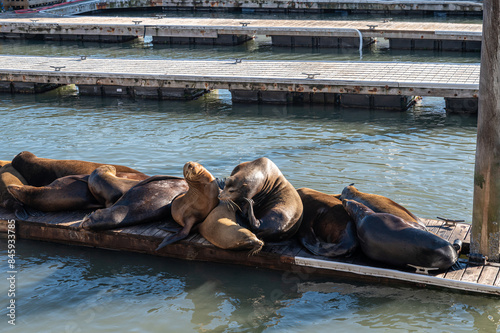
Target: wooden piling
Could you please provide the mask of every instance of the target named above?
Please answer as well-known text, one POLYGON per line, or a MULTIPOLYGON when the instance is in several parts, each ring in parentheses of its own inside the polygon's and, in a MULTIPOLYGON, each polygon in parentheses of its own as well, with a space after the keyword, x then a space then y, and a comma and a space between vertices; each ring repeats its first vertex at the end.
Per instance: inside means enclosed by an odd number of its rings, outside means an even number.
POLYGON ((500 232, 499 228, 500 220, 500 0, 484 0, 483 35, 483 41, 481 55, 480 84, 476 158, 475 162, 473 216, 471 240, 471 253, 476 253, 488 257, 490 261, 500 261, 500 232))

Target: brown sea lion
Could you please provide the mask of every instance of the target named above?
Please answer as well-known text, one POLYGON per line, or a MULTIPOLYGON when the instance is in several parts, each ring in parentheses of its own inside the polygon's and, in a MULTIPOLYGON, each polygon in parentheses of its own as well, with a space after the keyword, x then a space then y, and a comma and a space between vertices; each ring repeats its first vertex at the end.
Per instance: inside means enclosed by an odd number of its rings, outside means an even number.
POLYGON ((389 213, 399 217, 406 221, 415 223, 422 228, 426 230, 425 224, 424 226, 417 217, 404 207, 390 199, 386 197, 380 195, 365 193, 359 191, 351 184, 343 189, 342 194, 341 192, 340 200, 348 199, 357 201, 365 205, 375 212, 380 213, 389 213))
POLYGON ((241 163, 232 171, 231 176, 226 179, 224 188, 219 196, 220 200, 234 203, 239 206, 248 223, 248 227, 260 239, 267 241, 278 241, 287 239, 293 236, 299 228, 302 218, 303 206, 299 195, 295 189, 277 167, 270 159, 263 157, 250 162, 241 163))
POLYGON ((46 186, 41 187, 37 187, 29 185, 9 185, 8 190, 13 197, 26 206, 41 211, 46 212, 72 210, 93 209, 104 207, 93 196, 88 187, 88 175, 74 175, 60 178, 46 186))
POLYGON ((229 206, 227 203, 221 202, 218 206, 214 208, 206 218, 199 226, 198 230, 202 236, 214 245, 222 249, 237 250, 250 250, 249 255, 257 254, 262 249, 264 242, 260 240, 249 230, 239 225, 236 221, 236 213, 233 207, 229 206))
POLYGON ((1 160, 0 161, 0 168, 8 164, 11 164, 11 161, 1 160))
POLYGON ((408 265, 446 270, 458 260, 457 250, 447 241, 434 234, 419 228, 405 220, 392 214, 375 212, 363 204, 353 200, 347 200, 342 201, 346 210, 354 220, 361 248, 369 258, 389 264, 407 268, 408 265))
POLYGON ((90 175, 88 181, 88 186, 90 191, 97 201, 107 207, 111 206, 127 191, 141 181, 141 180, 130 179, 117 177, 116 168, 111 165, 104 165, 95 169, 90 175))
MULTIPOLYGON (((29 185, 38 186, 44 186, 49 184, 55 180, 62 177, 72 175, 88 175, 91 173, 98 167, 106 164, 75 160, 60 160, 44 158, 40 158, 29 152, 25 151, 15 156, 11 164, 24 176, 29 185)), ((125 166, 112 165, 116 167, 117 172, 132 173, 139 173, 141 172, 125 166)))
POLYGON ((307 188, 301 188, 297 190, 302 201, 304 209, 303 214, 303 219, 298 233, 298 237, 303 246, 314 254, 331 257, 344 255, 348 255, 354 251, 359 245, 356 234, 354 222, 344 208, 338 196, 331 195, 307 188))
POLYGON ((164 218, 171 218, 171 203, 174 198, 180 194, 188 191, 188 186, 186 182, 183 178, 168 176, 152 176, 145 180, 140 182, 125 193, 115 204, 108 208, 97 210, 84 218, 80 226, 85 229, 103 230, 117 228, 160 220, 164 218))
POLYGON ((15 199, 10 193, 7 188, 11 185, 15 185, 22 186, 28 184, 24 178, 10 163, 8 163, 0 167, 0 206, 9 210, 16 212, 22 210, 23 206, 20 202, 15 199))
POLYGON ((166 237, 156 250, 158 250, 169 244, 173 243, 182 239, 186 238, 194 225, 203 221, 208 215, 218 204, 219 187, 215 177, 204 167, 200 164, 195 162, 187 162, 183 168, 184 177, 189 186, 189 190, 175 198, 172 203, 172 217, 179 225, 183 227, 180 231, 172 235, 166 237))

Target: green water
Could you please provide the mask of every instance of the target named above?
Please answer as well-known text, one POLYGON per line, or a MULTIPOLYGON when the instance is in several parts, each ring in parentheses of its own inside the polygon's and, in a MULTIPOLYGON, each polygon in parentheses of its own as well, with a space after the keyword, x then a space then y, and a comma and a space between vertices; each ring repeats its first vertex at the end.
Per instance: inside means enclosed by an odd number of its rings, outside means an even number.
MULTIPOLYGON (((426 98, 406 112, 392 112, 337 108, 330 106, 296 106, 233 104, 228 91, 217 91, 194 101, 158 101, 121 98, 79 97, 71 88, 38 95, 0 95, 0 121, 2 133, 0 159, 9 159, 22 150, 28 150, 42 157, 92 160, 101 162, 125 164, 149 174, 181 175, 183 163, 192 160, 202 163, 217 177, 227 176, 238 163, 264 156, 271 158, 295 187, 306 187, 337 194, 352 182, 362 191, 385 195, 403 204, 418 216, 429 218, 440 216, 470 221, 472 206, 472 181, 476 134, 476 116, 446 115, 442 98, 426 98)), ((500 304, 496 298, 445 291, 366 283, 227 265, 182 261, 143 255, 22 240, 17 240, 17 278, 16 282, 17 326, 7 324, 7 239, 0 238, 1 272, 0 276, 1 332, 335 332, 500 332, 500 304)), ((275 49, 265 37, 252 42, 238 47, 183 47, 153 46, 146 39, 120 45, 0 40, 0 54, 46 55, 63 56, 86 54, 99 57, 220 59, 242 57, 254 59, 335 60, 360 60, 356 51, 275 49)), ((393 52, 377 45, 363 54, 363 61, 479 62, 479 53, 465 54, 429 52, 393 52)))

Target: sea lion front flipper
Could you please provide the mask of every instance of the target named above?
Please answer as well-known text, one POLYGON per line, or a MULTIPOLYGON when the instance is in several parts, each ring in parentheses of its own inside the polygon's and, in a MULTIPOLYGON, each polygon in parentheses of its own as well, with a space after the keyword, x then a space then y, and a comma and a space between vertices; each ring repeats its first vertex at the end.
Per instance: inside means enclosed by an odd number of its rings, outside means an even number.
POLYGON ((246 217, 247 217, 251 228, 255 230, 258 230, 262 222, 255 217, 253 208, 254 202, 251 198, 244 198, 248 203, 248 207, 246 210, 246 217))

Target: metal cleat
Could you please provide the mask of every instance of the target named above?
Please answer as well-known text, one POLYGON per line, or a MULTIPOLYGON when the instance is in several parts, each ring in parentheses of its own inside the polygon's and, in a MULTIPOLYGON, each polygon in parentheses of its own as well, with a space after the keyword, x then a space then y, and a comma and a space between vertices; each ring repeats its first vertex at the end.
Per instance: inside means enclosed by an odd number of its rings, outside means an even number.
POLYGON ((465 220, 456 220, 448 219, 440 217, 437 217, 437 219, 444 221, 444 226, 454 226, 458 223, 463 222, 465 222, 465 220))
POLYGON ((429 271, 437 270, 440 268, 432 268, 419 266, 408 264, 407 265, 413 268, 415 268, 416 271, 414 272, 418 274, 429 275, 429 271))
POLYGON ((303 75, 307 75, 307 79, 314 79, 316 75, 322 75, 319 73, 302 73, 303 75))
POLYGON ((63 68, 65 68, 65 66, 51 66, 49 67, 54 68, 55 71, 59 71, 63 68))

